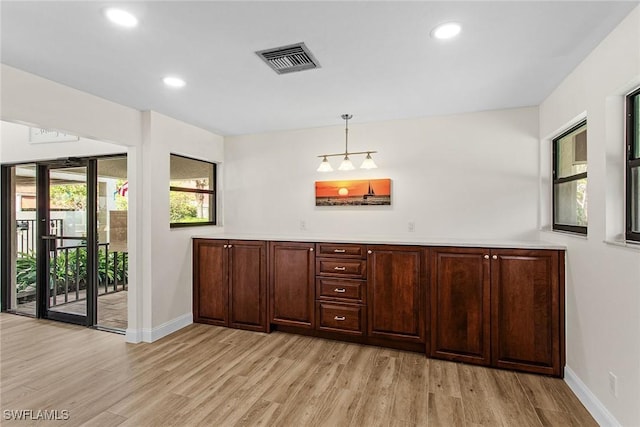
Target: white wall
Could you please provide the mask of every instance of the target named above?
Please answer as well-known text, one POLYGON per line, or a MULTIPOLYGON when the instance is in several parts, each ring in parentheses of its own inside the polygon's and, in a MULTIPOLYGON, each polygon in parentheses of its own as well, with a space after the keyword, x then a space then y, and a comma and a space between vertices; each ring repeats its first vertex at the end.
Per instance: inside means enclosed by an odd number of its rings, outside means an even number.
POLYGON ((142 338, 149 342, 164 333, 158 328, 173 328, 172 322, 180 318, 185 323, 191 323, 192 303, 192 279, 191 236, 195 234, 208 234, 219 228, 214 226, 179 228, 169 229, 169 199, 170 153, 178 154, 215 163, 223 161, 223 137, 154 112, 143 113, 147 131, 143 139, 143 170, 148 171, 150 179, 144 179, 143 189, 144 193, 142 214, 144 273, 144 280, 152 294, 145 296, 145 307, 151 310, 151 323, 154 329, 149 337, 145 330, 142 338))
MULTIPOLYGON (((320 154, 344 152, 344 124, 333 127, 232 137, 225 138, 225 232, 273 234, 307 237, 316 235, 321 238, 329 236, 353 238, 388 237, 410 241, 423 238, 498 239, 526 240, 537 238, 538 152, 538 108, 522 108, 448 116, 349 125, 349 151, 378 150, 374 158, 380 168, 372 170, 336 171, 340 158, 333 158, 334 173, 316 172, 320 154), (375 178, 392 179, 392 205, 387 207, 315 207, 314 181, 375 178), (408 222, 415 222, 415 232, 408 232, 408 222), (301 231, 301 220, 305 223, 307 231, 301 231)), ((357 168, 364 157, 352 158, 357 168)))
POLYGON ((541 164, 541 209, 542 227, 548 228, 551 222, 550 177, 551 139, 581 117, 588 117, 588 171, 589 225, 587 239, 548 231, 541 231, 541 238, 567 245, 567 290, 566 333, 568 380, 586 405, 602 424, 640 425, 640 304, 640 247, 618 246, 624 226, 624 122, 623 109, 624 95, 640 85, 640 8, 636 8, 540 106, 541 164), (614 397, 609 388, 609 371, 618 377, 618 396, 614 397))
POLYGON ((141 119, 139 111, 25 72, 0 63, 0 116, 2 120, 36 125, 43 128, 63 131, 86 138, 127 145, 139 145, 141 136, 141 119))
POLYGON ((126 152, 126 147, 114 144, 85 138, 81 138, 77 141, 69 142, 39 143, 29 143, 29 127, 21 124, 0 121, 0 162, 5 163, 9 163, 30 162, 40 160, 50 160, 58 158, 113 154, 126 152))

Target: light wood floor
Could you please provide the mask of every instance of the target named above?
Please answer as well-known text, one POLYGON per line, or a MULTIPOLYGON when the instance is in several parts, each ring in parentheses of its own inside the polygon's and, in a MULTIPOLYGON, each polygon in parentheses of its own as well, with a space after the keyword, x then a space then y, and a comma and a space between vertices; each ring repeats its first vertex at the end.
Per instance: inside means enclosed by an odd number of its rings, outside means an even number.
MULTIPOLYGON (((518 426, 588 426, 597 425, 562 380, 428 359, 420 354, 325 340, 276 332, 269 335, 204 325, 192 325, 153 344, 125 344, 122 336, 70 325, 0 313, 1 351, 0 404, 3 410, 68 410, 70 419, 49 424, 69 426, 257 426, 518 426)), ((2 421, 3 426, 46 425, 46 422, 2 421)))

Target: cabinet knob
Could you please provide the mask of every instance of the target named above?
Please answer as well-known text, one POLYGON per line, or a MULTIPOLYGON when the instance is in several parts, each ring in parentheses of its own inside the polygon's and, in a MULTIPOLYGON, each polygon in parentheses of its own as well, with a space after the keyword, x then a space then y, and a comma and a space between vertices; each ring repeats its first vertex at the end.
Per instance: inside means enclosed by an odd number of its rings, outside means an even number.
POLYGON ((342 321, 346 320, 346 317, 344 316, 336 316, 335 315, 334 320, 338 321, 342 321))
POLYGON ((368 254, 372 254, 374 252, 372 250, 368 250, 367 252, 368 254))
POLYGON ((489 255, 484 255, 484 259, 489 259, 489 255))
POLYGON ((312 252, 314 251, 314 248, 309 248, 309 251, 312 252))
POLYGON ((229 245, 225 244, 224 243, 223 248, 227 248, 228 246, 229 245))
POLYGON ((230 244, 229 243, 228 248, 232 248, 232 245, 230 244))
POLYGON ((492 258, 493 260, 497 260, 498 259, 497 255, 493 255, 492 258))

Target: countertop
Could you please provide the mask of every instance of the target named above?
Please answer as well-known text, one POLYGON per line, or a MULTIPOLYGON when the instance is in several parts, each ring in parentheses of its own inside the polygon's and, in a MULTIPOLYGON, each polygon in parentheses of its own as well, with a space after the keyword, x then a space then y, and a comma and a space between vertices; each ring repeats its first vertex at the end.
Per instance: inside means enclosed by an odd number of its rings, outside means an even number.
POLYGON ((211 234, 191 236, 195 239, 216 239, 239 240, 280 241, 320 243, 344 243, 363 244, 435 246, 456 247, 469 247, 519 249, 540 249, 565 250, 566 246, 551 242, 528 240, 524 241, 516 240, 464 239, 428 238, 417 237, 413 239, 376 236, 369 238, 349 238, 324 235, 283 235, 228 233, 211 233, 211 234))

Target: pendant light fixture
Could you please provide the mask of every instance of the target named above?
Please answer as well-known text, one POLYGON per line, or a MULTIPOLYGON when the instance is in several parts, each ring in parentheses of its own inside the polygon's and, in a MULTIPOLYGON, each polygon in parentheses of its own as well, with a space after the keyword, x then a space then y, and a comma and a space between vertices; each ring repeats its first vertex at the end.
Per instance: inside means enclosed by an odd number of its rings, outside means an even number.
POLYGON ((326 156, 325 155, 320 165, 317 170, 317 171, 324 172, 329 172, 333 171, 333 169, 326 156))
POLYGON ((340 117, 345 121, 345 149, 344 153, 323 154, 318 156, 323 159, 317 170, 320 172, 329 172, 334 170, 326 157, 334 157, 339 156, 344 158, 337 170, 345 171, 354 170, 355 167, 349 157, 349 156, 354 155, 366 154, 366 156, 360 167, 362 169, 371 169, 378 168, 371 156, 372 153, 377 153, 377 151, 348 152, 348 120, 352 118, 353 116, 349 114, 344 114, 340 117))

